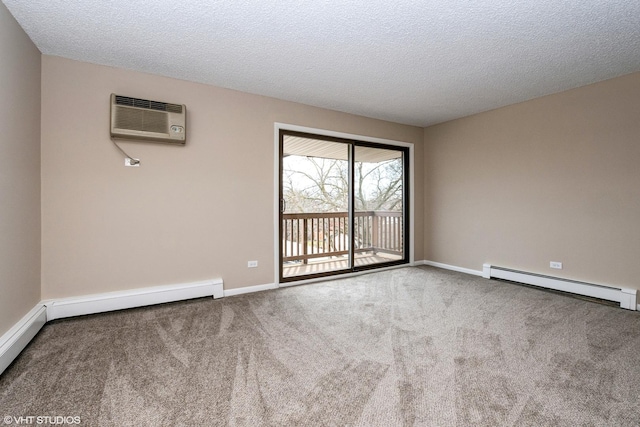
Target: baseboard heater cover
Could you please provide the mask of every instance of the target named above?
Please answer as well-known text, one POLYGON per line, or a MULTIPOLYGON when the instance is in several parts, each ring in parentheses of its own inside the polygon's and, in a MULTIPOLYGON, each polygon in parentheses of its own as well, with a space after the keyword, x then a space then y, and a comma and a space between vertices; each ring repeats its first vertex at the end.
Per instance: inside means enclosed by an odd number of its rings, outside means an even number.
POLYGON ((8 331, 0 337, 0 375, 6 369, 35 336, 47 321, 46 314, 46 309, 43 305, 38 304, 15 325, 8 331))
POLYGON ((56 300, 42 301, 47 310, 47 321, 63 318, 125 309, 211 296, 215 299, 224 297, 222 279, 215 279, 206 281, 182 284, 152 287, 90 295, 76 298, 65 298, 56 300))
POLYGON ((61 318, 105 312, 204 297, 212 297, 216 299, 224 297, 223 279, 213 279, 207 281, 152 287, 90 295, 79 297, 41 301, 15 325, 8 331, 0 337, 0 376, 47 322, 61 318))
POLYGON ((611 301, 618 302, 621 308, 636 311, 638 306, 637 299, 637 290, 633 289, 612 287, 567 279, 527 272, 501 267, 495 266, 488 264, 483 264, 483 278, 497 278, 565 292, 611 301))

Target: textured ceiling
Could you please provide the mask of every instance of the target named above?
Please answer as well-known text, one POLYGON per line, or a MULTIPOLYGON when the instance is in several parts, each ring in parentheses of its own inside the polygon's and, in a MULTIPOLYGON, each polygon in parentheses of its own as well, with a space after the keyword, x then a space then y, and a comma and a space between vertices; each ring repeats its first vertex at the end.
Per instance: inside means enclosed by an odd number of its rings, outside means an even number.
POLYGON ((164 1, 160 0, 2 0, 44 54, 169 76, 397 122, 425 126, 622 75, 640 70, 640 0, 431 0, 419 1, 359 0, 247 0, 241 1, 197 0, 164 1))

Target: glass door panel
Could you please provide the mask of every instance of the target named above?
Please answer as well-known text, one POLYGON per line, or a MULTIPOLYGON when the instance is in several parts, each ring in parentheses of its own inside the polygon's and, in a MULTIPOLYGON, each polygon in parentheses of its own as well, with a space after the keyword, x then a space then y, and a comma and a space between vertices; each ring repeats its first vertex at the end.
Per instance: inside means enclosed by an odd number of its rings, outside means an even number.
POLYGON ((405 152, 401 150, 355 145, 354 167, 354 263, 356 268, 396 262, 406 259, 405 216, 405 152))
POLYGON ((349 231, 350 227, 350 192, 349 181, 350 169, 349 165, 351 145, 344 143, 317 139, 312 136, 293 134, 281 134, 281 192, 280 196, 281 280, 285 281, 304 276, 312 277, 343 270, 348 271, 352 268, 349 231))

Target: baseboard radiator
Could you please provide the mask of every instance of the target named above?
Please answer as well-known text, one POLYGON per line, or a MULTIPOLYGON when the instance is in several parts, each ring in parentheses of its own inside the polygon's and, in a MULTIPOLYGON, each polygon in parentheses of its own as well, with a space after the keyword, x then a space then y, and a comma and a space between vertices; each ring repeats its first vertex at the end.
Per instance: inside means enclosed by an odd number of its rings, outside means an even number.
POLYGON ((638 307, 637 298, 637 290, 632 289, 612 287, 544 275, 495 266, 488 264, 483 264, 483 278, 496 278, 571 293, 611 301, 618 302, 621 308, 637 311, 638 307))
POLYGON ((57 319, 112 311, 211 296, 216 299, 224 297, 224 287, 222 279, 212 279, 205 281, 134 289, 53 300, 40 301, 35 307, 7 332, 0 337, 0 376, 47 322, 57 319))

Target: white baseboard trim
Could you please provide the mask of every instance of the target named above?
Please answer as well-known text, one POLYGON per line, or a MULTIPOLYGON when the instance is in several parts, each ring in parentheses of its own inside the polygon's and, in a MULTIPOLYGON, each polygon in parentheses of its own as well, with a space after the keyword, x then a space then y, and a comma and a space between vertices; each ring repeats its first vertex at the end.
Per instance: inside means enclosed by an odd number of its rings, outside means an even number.
POLYGON ((45 323, 56 319, 158 304, 211 296, 216 299, 224 297, 223 279, 213 279, 206 281, 173 285, 152 287, 90 295, 78 297, 42 301, 0 338, 0 375, 5 370, 35 336, 45 323))
POLYGON ((46 308, 41 302, 31 310, 8 331, 0 337, 0 375, 6 369, 35 336, 47 321, 46 312, 46 308))
POLYGON ((223 283, 222 279, 213 279, 206 281, 173 285, 152 287, 90 295, 86 296, 43 301, 46 307, 47 321, 63 318, 111 311, 171 302, 210 296, 214 298, 220 298, 224 296, 223 283))
POLYGON ((425 260, 416 262, 416 264, 420 263, 423 265, 427 265, 435 267, 454 271, 468 274, 478 276, 482 276, 483 272, 478 270, 474 270, 470 269, 441 263, 432 261, 425 260))
POLYGON ((483 277, 488 278, 497 278, 536 286, 566 292, 612 301, 619 303, 621 308, 635 311, 639 309, 637 298, 637 290, 583 282, 574 280, 521 271, 495 266, 488 264, 483 264, 483 277))
POLYGON ((258 285, 239 288, 224 290, 224 295, 225 297, 238 295, 269 290, 276 289, 279 287, 274 282, 269 284, 258 285))

